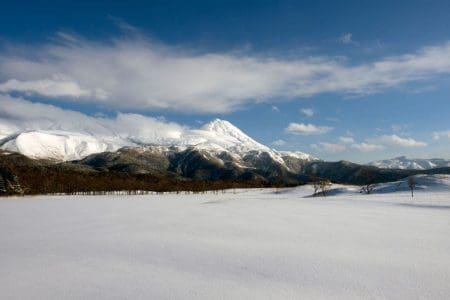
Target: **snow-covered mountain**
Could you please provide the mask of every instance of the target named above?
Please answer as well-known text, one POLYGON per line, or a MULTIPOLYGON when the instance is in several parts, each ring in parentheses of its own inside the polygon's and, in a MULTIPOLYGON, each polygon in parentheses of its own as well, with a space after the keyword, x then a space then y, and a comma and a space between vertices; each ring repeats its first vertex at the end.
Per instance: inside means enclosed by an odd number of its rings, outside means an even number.
POLYGON ((384 160, 377 161, 369 163, 368 165, 375 166, 380 168, 395 169, 404 169, 425 170, 443 167, 450 167, 450 160, 440 159, 436 158, 430 159, 410 159, 404 156, 400 156, 392 159, 384 160))
POLYGON ((0 149, 12 152, 17 152, 32 158, 48 159, 62 161, 74 160, 96 153, 107 151, 114 151, 124 146, 126 141, 119 139, 115 139, 102 138, 74 132, 56 131, 44 131, 32 131, 22 132, 8 136, 0 141, 0 149))
POLYGON ((102 135, 85 132, 77 132, 57 130, 35 130, 19 131, 4 137, 0 141, 0 149, 7 151, 20 153, 31 158, 48 159, 63 161, 80 159, 92 154, 107 151, 115 151, 124 147, 144 147, 148 149, 157 149, 164 151, 169 148, 181 151, 190 148, 205 151, 215 156, 225 152, 238 160, 251 153, 257 155, 261 153, 266 153, 275 161, 284 164, 283 157, 288 156, 304 160, 317 160, 310 155, 302 152, 279 152, 255 141, 228 121, 217 119, 197 129, 176 128, 173 132, 162 131, 158 133, 153 130, 152 134, 126 135, 122 133, 108 132, 102 135))
POLYGON ((225 150, 235 154, 241 154, 252 150, 261 151, 272 151, 271 149, 257 142, 244 133, 238 128, 229 122, 221 119, 216 119, 199 128, 201 129, 185 130, 176 143, 179 146, 193 146, 199 149, 224 151, 225 150))

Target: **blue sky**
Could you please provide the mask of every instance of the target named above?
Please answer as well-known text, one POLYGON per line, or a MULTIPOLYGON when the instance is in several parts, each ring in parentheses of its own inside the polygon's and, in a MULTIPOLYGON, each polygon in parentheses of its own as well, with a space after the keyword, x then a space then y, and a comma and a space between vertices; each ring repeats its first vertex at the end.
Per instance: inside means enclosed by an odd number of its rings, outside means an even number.
POLYGON ((195 127, 216 117, 229 120, 258 141, 281 150, 301 150, 329 160, 344 159, 361 162, 403 155, 414 157, 450 157, 450 1, 148 1, 144 5, 137 1, 60 1, 56 4, 49 1, 16 2, 2 5, 0 13, 0 94, 53 105, 91 115, 114 117, 119 111, 137 113, 195 127))

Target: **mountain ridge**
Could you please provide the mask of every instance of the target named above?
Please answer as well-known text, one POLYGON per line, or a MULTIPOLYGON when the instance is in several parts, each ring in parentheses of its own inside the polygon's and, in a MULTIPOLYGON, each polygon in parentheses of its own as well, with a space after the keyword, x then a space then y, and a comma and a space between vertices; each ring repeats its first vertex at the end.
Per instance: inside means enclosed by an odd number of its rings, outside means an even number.
POLYGON ((174 127, 173 131, 160 132, 151 127, 149 131, 153 136, 111 134, 98 136, 81 132, 71 132, 59 130, 29 130, 14 133, 0 140, 0 178, 5 186, 9 186, 3 193, 70 193, 80 191, 143 190, 175 191, 187 189, 194 190, 219 189, 234 187, 292 186, 320 180, 327 180, 337 183, 361 185, 398 180, 416 174, 450 174, 450 166, 428 170, 389 169, 357 164, 348 161, 326 162, 302 152, 274 150, 254 140, 228 121, 216 119, 196 129, 174 127))
POLYGON ((17 152, 29 157, 39 159, 50 159, 58 161, 67 161, 81 159, 92 154, 108 151, 116 151, 125 147, 153 147, 163 149, 176 148, 180 151, 190 148, 208 151, 217 155, 223 152, 227 152, 231 155, 241 159, 248 153, 253 151, 266 152, 276 161, 284 164, 283 156, 295 156, 304 160, 317 160, 317 158, 302 152, 281 152, 270 148, 254 140, 228 121, 216 119, 197 129, 186 129, 180 132, 171 132, 157 136, 140 138, 132 136, 106 135, 95 135, 79 132, 56 130, 32 130, 16 132, 7 136, 0 140, 0 149, 13 152, 17 152))
POLYGON ((380 168, 393 169, 402 169, 423 170, 427 170, 435 168, 450 167, 450 160, 438 158, 423 159, 419 158, 408 158, 405 156, 401 156, 390 159, 381 160, 368 163, 368 165, 375 166, 380 168))

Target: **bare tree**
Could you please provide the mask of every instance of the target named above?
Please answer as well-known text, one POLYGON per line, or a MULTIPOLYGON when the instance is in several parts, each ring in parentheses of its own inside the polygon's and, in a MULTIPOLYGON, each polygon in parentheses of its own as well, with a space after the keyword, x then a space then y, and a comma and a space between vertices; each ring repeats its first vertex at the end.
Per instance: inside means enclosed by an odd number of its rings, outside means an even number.
POLYGON ((331 185, 331 182, 327 180, 325 180, 317 179, 313 181, 314 194, 312 195, 317 196, 319 195, 326 196, 328 190, 331 185))
POLYGON ((376 186, 377 185, 373 183, 369 183, 367 184, 362 187, 360 192, 366 194, 371 194, 374 189, 376 186))
POLYGON ((374 189, 376 186, 375 182, 377 181, 375 175, 371 169, 365 169, 363 170, 362 170, 361 174, 365 180, 365 183, 361 189, 360 193, 371 194, 374 189))
POLYGON ((320 180, 314 180, 313 182, 314 194, 312 195, 317 196, 318 194, 319 189, 320 191, 320 180))
POLYGON ((4 179, 3 178, 3 177, 0 173, 0 192, 6 193, 7 191, 6 183, 4 179))
POLYGON ((408 176, 408 186, 411 192, 411 196, 413 199, 414 195, 414 190, 416 186, 416 180, 414 176, 410 176, 409 178, 408 176))
POLYGON ((320 189, 323 196, 325 197, 328 190, 331 185, 332 185, 330 181, 326 180, 322 180, 320 183, 320 189))

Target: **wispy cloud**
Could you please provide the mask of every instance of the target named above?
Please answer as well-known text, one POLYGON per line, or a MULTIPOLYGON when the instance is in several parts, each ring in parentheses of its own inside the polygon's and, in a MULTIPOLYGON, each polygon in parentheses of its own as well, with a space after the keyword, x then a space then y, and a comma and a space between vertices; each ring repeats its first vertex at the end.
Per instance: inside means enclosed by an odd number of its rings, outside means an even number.
POLYGON ((319 126, 311 124, 297 123, 291 123, 285 128, 285 132, 290 134, 305 135, 313 135, 324 134, 332 130, 333 129, 332 127, 324 126, 319 126))
POLYGON ((442 138, 450 138, 450 130, 448 130, 446 131, 433 132, 432 135, 432 136, 434 140, 440 140, 442 138))
POLYGON ((383 135, 379 137, 372 139, 372 141, 380 143, 386 145, 394 146, 407 147, 423 147, 427 146, 427 143, 420 141, 418 141, 412 138, 404 138, 394 134, 395 135, 383 135))
POLYGON ((312 117, 314 114, 315 113, 313 109, 311 108, 303 108, 301 109, 300 110, 300 114, 301 112, 304 116, 308 117, 312 117))
POLYGON ((359 46, 359 43, 353 40, 353 36, 352 33, 343 33, 338 39, 339 42, 345 45, 352 45, 359 46))
POLYGON ((349 136, 341 136, 340 138, 339 136, 339 141, 344 144, 350 144, 355 142, 354 138, 349 136))
POLYGON ((272 145, 277 146, 282 146, 286 144, 286 142, 284 140, 280 139, 274 141, 273 140, 272 145))
POLYGON ((385 135, 367 139, 362 142, 357 142, 353 137, 347 136, 343 136, 339 137, 337 143, 324 142, 313 144, 312 148, 319 151, 331 153, 337 153, 341 152, 354 150, 360 152, 369 152, 380 151, 384 150, 389 147, 401 147, 405 148, 412 147, 424 147, 428 145, 424 142, 418 141, 412 138, 405 138, 395 135, 385 135))
POLYGON ((20 81, 15 79, 11 79, 3 83, 0 83, 0 92, 6 93, 13 92, 22 92, 26 94, 38 94, 47 97, 88 97, 100 99, 104 99, 107 97, 105 92, 101 89, 89 90, 81 88, 77 82, 61 78, 53 78, 51 79, 45 79, 24 81, 20 81))
POLYGON ((385 147, 381 145, 366 143, 367 142, 357 143, 349 143, 340 141, 336 143, 322 142, 316 144, 312 144, 311 147, 316 150, 323 152, 332 153, 340 153, 345 151, 354 150, 361 152, 370 152, 377 151, 385 149, 385 147))
POLYGON ((364 142, 360 143, 355 143, 350 145, 350 147, 359 151, 364 152, 368 152, 377 151, 385 149, 385 146, 378 144, 372 144, 364 142))
POLYGON ((450 73, 450 43, 423 48, 414 53, 383 58, 377 61, 360 64, 352 64, 350 59, 340 60, 329 57, 307 57, 290 59, 238 53, 207 53, 167 46, 149 41, 139 33, 130 34, 127 38, 118 38, 103 42, 91 41, 59 32, 60 41, 31 47, 17 47, 17 51, 0 51, 0 93, 13 93, 34 94, 66 101, 71 100, 102 103, 106 103, 111 107, 119 109, 125 108, 133 110, 172 110, 184 112, 211 113, 224 113, 239 109, 249 103, 273 102, 329 92, 356 95, 376 93, 414 81, 426 81, 438 75, 450 73))
POLYGON ((346 146, 342 144, 336 143, 321 142, 317 144, 312 144, 311 147, 316 150, 331 153, 338 153, 343 152, 346 150, 346 146))
POLYGON ((125 21, 121 18, 112 15, 108 15, 108 18, 121 30, 126 33, 138 34, 142 34, 141 33, 140 29, 132 25, 125 21))

